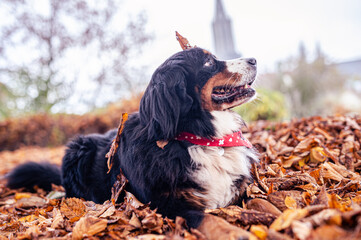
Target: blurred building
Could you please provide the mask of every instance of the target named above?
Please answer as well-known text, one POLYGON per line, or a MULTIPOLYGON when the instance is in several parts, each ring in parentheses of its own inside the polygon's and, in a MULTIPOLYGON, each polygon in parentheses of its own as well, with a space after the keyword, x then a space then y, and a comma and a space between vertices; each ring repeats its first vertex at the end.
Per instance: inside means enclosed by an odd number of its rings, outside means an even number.
POLYGON ((356 60, 344 62, 343 62, 336 64, 336 66, 338 70, 341 74, 347 75, 352 77, 361 78, 361 59, 356 60))
POLYGON ((237 58, 241 56, 241 54, 236 52, 235 47, 232 28, 232 23, 230 17, 228 17, 224 10, 223 4, 221 0, 216 0, 215 12, 215 16, 212 23, 213 31, 213 35, 215 50, 215 55, 221 59, 227 60, 237 58))

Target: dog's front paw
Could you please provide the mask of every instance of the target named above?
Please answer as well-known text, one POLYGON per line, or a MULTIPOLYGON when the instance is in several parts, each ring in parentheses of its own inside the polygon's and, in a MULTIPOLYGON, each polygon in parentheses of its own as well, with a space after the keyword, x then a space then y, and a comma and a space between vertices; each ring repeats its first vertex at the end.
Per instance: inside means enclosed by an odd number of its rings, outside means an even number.
POLYGON ((238 240, 249 239, 250 235, 250 233, 229 223, 223 219, 219 217, 208 214, 205 216, 198 229, 201 232, 206 236, 208 240, 216 240, 220 239, 229 240, 238 240))

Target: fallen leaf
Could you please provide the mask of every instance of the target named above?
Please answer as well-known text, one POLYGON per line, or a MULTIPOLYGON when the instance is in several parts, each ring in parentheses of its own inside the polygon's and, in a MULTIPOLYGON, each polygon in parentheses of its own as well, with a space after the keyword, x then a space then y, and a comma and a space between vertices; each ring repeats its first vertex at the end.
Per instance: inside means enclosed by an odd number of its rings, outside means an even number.
POLYGON ((27 215, 29 216, 25 216, 19 219, 18 220, 18 221, 23 222, 31 222, 37 219, 38 217, 34 215, 27 215))
POLYGON ((14 196, 15 200, 19 200, 23 198, 30 198, 32 195, 29 193, 23 193, 19 192, 14 194, 16 195, 14 196))
POLYGON ((46 206, 46 200, 40 197, 35 196, 31 196, 27 198, 20 198, 20 199, 16 201, 16 207, 21 208, 34 208, 32 207, 40 208, 46 206))
POLYGON ((60 209, 61 213, 71 221, 69 222, 74 222, 78 221, 81 217, 85 215, 85 211, 86 209, 84 204, 81 199, 75 198, 66 198, 61 202, 60 209))
POLYGON ((286 196, 285 200, 284 201, 286 207, 290 209, 296 209, 297 207, 297 203, 295 199, 290 196, 286 196))
POLYGON ((246 207, 247 205, 247 209, 250 209, 255 210, 260 212, 264 212, 272 214, 277 217, 281 215, 282 213, 278 208, 268 201, 259 198, 255 198, 248 201, 246 207))
POLYGON ((140 221, 134 212, 133 211, 132 216, 129 222, 129 225, 133 226, 136 230, 137 229, 141 228, 141 226, 142 226, 140 221))
POLYGON ((252 225, 250 229, 250 232, 254 234, 259 240, 265 240, 267 237, 267 228, 265 226, 261 225, 252 225))
POLYGON ((287 228, 291 225, 293 221, 302 219, 303 218, 308 215, 308 211, 304 209, 288 209, 284 211, 281 216, 280 216, 271 224, 270 229, 277 230, 275 231, 280 231, 287 228))
POLYGON ((322 147, 315 147, 310 150, 310 162, 313 163, 322 163, 327 159, 327 155, 322 147))
POLYGON ((98 218, 91 216, 84 216, 86 217, 81 217, 79 221, 75 224, 72 235, 72 239, 75 240, 82 239, 86 236, 87 237, 92 236, 104 230, 107 226, 107 220, 98 218))
POLYGON ((293 234, 298 238, 296 239, 304 240, 308 239, 313 229, 311 223, 302 221, 303 222, 299 221, 296 220, 292 222, 291 226, 293 234))
POLYGON ((300 191, 290 190, 292 191, 277 191, 271 194, 269 194, 267 200, 269 201, 275 206, 282 211, 283 211, 289 208, 286 205, 286 199, 287 197, 291 199, 288 201, 296 201, 296 206, 298 207, 302 207, 306 206, 306 204, 302 196, 302 192, 300 191))
POLYGON ((133 237, 126 238, 129 240, 165 240, 166 238, 167 237, 163 235, 147 234, 143 234, 145 235, 140 235, 133 237))
POLYGON ((257 224, 261 224, 269 226, 273 221, 276 217, 275 215, 269 213, 257 211, 255 210, 250 210, 239 208, 241 207, 231 205, 225 208, 214 209, 209 209, 204 212, 209 213, 211 213, 219 216, 231 223, 238 224, 244 226, 257 224))
POLYGON ((52 213, 53 215, 53 220, 51 224, 51 228, 55 229, 60 228, 62 228, 64 225, 64 220, 62 215, 60 211, 56 208, 54 208, 52 213))

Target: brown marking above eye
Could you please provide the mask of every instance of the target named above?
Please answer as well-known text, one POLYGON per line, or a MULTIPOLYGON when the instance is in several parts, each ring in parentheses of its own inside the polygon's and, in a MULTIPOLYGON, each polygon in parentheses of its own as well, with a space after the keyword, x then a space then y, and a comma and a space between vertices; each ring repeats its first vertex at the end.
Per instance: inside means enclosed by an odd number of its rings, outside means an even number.
POLYGON ((203 53, 207 55, 212 55, 210 52, 204 49, 203 48, 203 53))

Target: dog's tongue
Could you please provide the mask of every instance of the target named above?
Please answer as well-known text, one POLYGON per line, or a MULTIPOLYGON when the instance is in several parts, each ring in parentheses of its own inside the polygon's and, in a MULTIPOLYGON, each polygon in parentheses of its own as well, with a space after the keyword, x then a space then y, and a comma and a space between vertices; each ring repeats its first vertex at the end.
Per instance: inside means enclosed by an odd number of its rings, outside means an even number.
POLYGON ((222 102, 232 101, 232 99, 234 96, 239 94, 246 89, 250 87, 251 86, 246 85, 242 85, 242 86, 235 87, 230 89, 220 88, 215 88, 217 89, 213 90, 212 95, 211 94, 213 100, 218 101, 224 101, 222 102))

